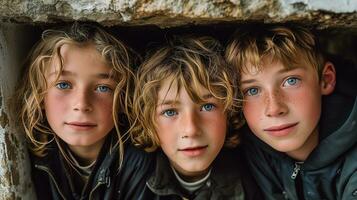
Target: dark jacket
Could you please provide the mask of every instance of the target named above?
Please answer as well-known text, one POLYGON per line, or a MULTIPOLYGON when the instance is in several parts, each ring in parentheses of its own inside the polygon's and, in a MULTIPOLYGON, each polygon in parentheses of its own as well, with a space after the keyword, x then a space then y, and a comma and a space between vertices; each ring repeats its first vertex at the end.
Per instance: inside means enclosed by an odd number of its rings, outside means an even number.
POLYGON ((118 147, 109 152, 109 143, 107 138, 100 152, 95 165, 88 181, 87 187, 85 188, 82 196, 74 191, 73 186, 73 177, 71 177, 62 155, 54 141, 45 158, 32 157, 32 175, 37 194, 38 200, 63 199, 72 200, 83 199, 108 200, 123 199, 127 200, 140 199, 149 173, 152 169, 153 160, 151 155, 137 149, 129 144, 125 145, 124 156, 124 160, 119 170, 119 152, 118 147))
POLYGON ((231 150, 225 150, 223 149, 213 163, 210 177, 202 187, 192 195, 190 195, 181 187, 170 166, 168 159, 161 150, 157 152, 157 157, 156 168, 147 183, 147 191, 145 199, 160 200, 177 200, 181 199, 202 200, 228 200, 259 199, 259 194, 258 187, 254 185, 254 181, 250 174, 245 171, 245 165, 235 151, 231 150), (248 187, 249 191, 250 198, 248 198, 244 191, 245 187, 248 187), (247 181, 242 183, 242 178, 247 178, 247 181), (255 198, 251 196, 256 194, 255 198))
POLYGON ((243 127, 244 137, 244 147, 248 162, 255 177, 263 192, 266 199, 273 200, 286 199, 295 200, 299 199, 312 200, 320 200, 324 199, 335 200, 357 200, 357 101, 356 96, 357 92, 357 83, 352 81, 357 77, 357 72, 342 73, 348 68, 341 69, 337 68, 337 84, 334 93, 328 96, 324 96, 322 100, 322 112, 319 124, 319 144, 310 154, 303 164, 299 164, 285 154, 278 152, 260 140, 251 132, 247 126, 243 127), (348 80, 347 76, 353 78, 348 80))

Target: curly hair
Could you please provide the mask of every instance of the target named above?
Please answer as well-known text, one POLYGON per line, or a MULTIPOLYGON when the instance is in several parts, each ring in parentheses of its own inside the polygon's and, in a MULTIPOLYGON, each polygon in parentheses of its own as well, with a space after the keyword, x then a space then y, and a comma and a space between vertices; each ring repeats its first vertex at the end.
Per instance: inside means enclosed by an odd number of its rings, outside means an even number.
POLYGON ((200 86, 206 88, 212 95, 215 98, 222 102, 229 122, 225 145, 231 147, 236 146, 239 142, 237 129, 241 126, 243 120, 239 113, 241 106, 241 94, 238 93, 238 88, 234 81, 236 74, 226 63, 222 54, 222 47, 218 41, 210 37, 195 37, 184 36, 171 39, 167 44, 150 54, 140 66, 137 73, 133 104, 133 118, 136 119, 130 132, 133 143, 143 148, 147 151, 155 151, 159 146, 159 139, 156 133, 155 112, 158 101, 158 93, 163 82, 169 79, 177 85, 177 92, 181 87, 185 89, 192 100, 196 103, 200 103, 205 101, 198 93, 200 86))
MULTIPOLYGON (((54 140, 55 136, 52 129, 49 126, 44 113, 43 108, 44 97, 49 87, 47 84, 45 74, 50 67, 50 63, 56 59, 60 61, 60 69, 57 75, 57 80, 63 69, 63 65, 60 52, 61 48, 66 44, 80 46, 93 45, 95 48, 105 60, 109 66, 113 68, 111 76, 118 82, 114 91, 113 108, 113 119, 115 124, 115 128, 118 135, 120 152, 123 150, 123 139, 126 133, 121 134, 120 130, 122 125, 127 122, 122 120, 121 114, 127 114, 132 104, 132 99, 129 92, 133 83, 134 75, 130 68, 131 63, 130 56, 131 51, 120 41, 113 36, 103 30, 100 26, 93 24, 86 24, 75 23, 60 29, 50 29, 43 32, 40 41, 35 45, 30 54, 28 59, 23 78, 18 86, 16 94, 17 103, 20 103, 21 107, 18 111, 17 115, 27 136, 31 145, 30 149, 36 156, 44 156, 46 153, 46 146, 54 140)), ((119 156, 122 158, 122 152, 119 156)))

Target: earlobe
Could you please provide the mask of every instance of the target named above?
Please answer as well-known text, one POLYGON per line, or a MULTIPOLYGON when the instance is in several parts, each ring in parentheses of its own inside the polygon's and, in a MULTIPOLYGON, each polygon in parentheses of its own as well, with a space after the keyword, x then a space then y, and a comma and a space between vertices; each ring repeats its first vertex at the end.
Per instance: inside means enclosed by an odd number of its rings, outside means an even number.
POLYGON ((334 90, 336 83, 336 73, 334 65, 330 62, 326 62, 323 69, 321 79, 321 91, 322 95, 327 95, 331 94, 334 90))

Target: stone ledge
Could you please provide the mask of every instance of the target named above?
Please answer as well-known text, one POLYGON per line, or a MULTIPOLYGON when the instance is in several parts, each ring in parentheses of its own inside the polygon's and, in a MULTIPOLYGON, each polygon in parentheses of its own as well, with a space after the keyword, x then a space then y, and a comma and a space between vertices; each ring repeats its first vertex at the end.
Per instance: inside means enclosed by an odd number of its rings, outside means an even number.
POLYGON ((76 20, 83 21, 95 21, 106 26, 123 25, 157 25, 161 27, 167 27, 178 26, 188 24, 201 24, 227 22, 263 21, 269 23, 302 22, 316 26, 320 28, 331 27, 357 27, 357 1, 343 0, 316 0, 312 1, 306 0, 110 0, 59 0, 26 0, 20 1, 6 0, 2 0, 0 4, 0 19, 4 22, 35 23, 54 23, 72 21, 76 20))

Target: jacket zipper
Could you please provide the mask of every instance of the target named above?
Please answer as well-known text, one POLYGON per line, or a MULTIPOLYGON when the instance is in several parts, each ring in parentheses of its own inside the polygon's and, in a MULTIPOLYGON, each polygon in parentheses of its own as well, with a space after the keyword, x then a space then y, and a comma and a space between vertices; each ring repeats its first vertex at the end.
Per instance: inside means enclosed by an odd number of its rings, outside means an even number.
POLYGON ((107 184, 107 187, 109 187, 111 183, 110 182, 110 178, 108 177, 106 177, 104 182, 102 181, 98 182, 95 187, 91 190, 89 197, 89 199, 92 199, 92 195, 95 190, 100 186, 104 184, 107 184))
POLYGON ((55 185, 59 193, 63 199, 66 199, 59 188, 59 187, 56 181, 55 180, 54 176, 52 174, 51 170, 50 170, 47 168, 39 165, 35 165, 36 168, 44 171, 48 173, 55 185))
POLYGON ((294 181, 295 180, 301 168, 301 163, 297 162, 295 162, 293 172, 291 175, 291 177, 294 181))
POLYGON ((89 197, 89 199, 92 199, 92 195, 95 190, 101 185, 103 184, 103 182, 99 182, 91 191, 89 197))

